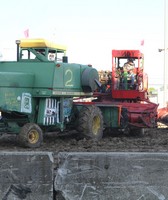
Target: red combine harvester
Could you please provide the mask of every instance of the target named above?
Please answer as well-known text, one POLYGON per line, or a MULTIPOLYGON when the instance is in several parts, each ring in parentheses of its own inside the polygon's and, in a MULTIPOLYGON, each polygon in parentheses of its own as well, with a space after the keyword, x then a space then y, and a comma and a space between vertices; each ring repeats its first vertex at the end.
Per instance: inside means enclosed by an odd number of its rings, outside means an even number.
POLYGON ((119 105, 127 110, 127 118, 123 111, 123 117, 123 121, 126 125, 123 131, 128 132, 136 131, 140 132, 146 128, 153 128, 157 127, 158 117, 158 105, 150 101, 148 95, 148 77, 144 70, 144 57, 142 53, 138 50, 112 50, 112 72, 99 72, 101 85, 101 89, 93 95, 96 97, 95 103, 99 106, 119 105), (128 120, 128 124, 124 122, 128 120))

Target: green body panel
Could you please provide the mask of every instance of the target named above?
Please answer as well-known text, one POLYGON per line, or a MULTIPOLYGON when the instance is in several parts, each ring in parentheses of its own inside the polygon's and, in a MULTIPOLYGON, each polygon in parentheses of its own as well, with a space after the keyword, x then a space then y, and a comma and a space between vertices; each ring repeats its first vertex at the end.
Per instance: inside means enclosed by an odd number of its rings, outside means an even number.
POLYGON ((0 72, 0 107, 2 110, 6 110, 13 111, 31 113, 32 111, 32 100, 31 96, 32 92, 32 87, 34 83, 34 75, 29 73, 11 72, 0 72))
MULTIPOLYGON (((6 86, 13 87, 30 87, 33 89, 32 94, 33 97, 46 96, 72 96, 91 95, 91 92, 85 93, 82 88, 81 81, 82 74, 85 69, 91 68, 85 65, 62 63, 59 64, 54 62, 0 62, 0 71, 3 77, 3 74, 10 78, 6 78, 6 85, 0 84, 0 87, 6 86), (24 76, 29 75, 27 74, 32 74, 33 79, 24 76), (13 81, 7 81, 13 76, 13 81), (23 78, 22 76, 23 73, 23 78)), ((5 77, 2 81, 4 82, 5 77)))
POLYGON ((119 117, 119 107, 117 106, 111 106, 107 105, 109 106, 99 106, 100 110, 101 109, 104 121, 104 122, 106 125, 106 127, 113 128, 118 128, 120 126, 119 117))
POLYGON ((53 76, 54 72, 54 64, 52 63, 44 62, 46 63, 38 62, 1 62, 0 65, 0 71, 2 72, 19 73, 25 73, 30 74, 30 73, 34 75, 34 80, 32 85, 30 86, 33 88, 47 88, 52 87, 53 76))
POLYGON ((2 110, 11 111, 15 111, 20 112, 27 113, 31 114, 32 112, 32 97, 31 95, 32 89, 26 88, 10 88, 2 87, 4 88, 0 88, 0 93, 1 97, 0 98, 0 109, 2 110))
POLYGON ((45 107, 46 103, 45 98, 41 98, 39 102, 39 108, 37 122, 39 124, 43 124, 43 123, 44 119, 43 121, 44 117, 45 107))
POLYGON ((14 72, 2 72, 1 70, 0 75, 0 87, 11 87, 16 88, 21 87, 19 88, 29 87, 33 87, 34 81, 34 74, 30 73, 14 72))
POLYGON ((81 75, 82 67, 80 65, 76 64, 69 64, 63 63, 62 62, 61 67, 56 67, 55 70, 53 84, 53 88, 57 88, 69 90, 74 90, 78 91, 81 90, 81 75))

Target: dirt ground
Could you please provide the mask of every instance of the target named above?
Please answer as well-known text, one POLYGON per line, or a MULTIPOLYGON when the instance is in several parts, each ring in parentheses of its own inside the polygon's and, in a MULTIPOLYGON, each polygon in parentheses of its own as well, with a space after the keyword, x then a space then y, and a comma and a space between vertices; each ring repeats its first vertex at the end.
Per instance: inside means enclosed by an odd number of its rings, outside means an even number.
POLYGON ((81 137, 75 132, 68 133, 59 137, 56 133, 49 133, 44 137, 44 141, 43 145, 39 148, 34 149, 26 148, 21 147, 19 144, 16 136, 4 135, 0 138, 0 150, 3 151, 50 151, 55 153, 62 152, 92 152, 126 152, 124 151, 131 152, 168 152, 168 128, 160 128, 156 129, 145 129, 144 133, 140 135, 124 135, 123 133, 114 131, 112 132, 105 132, 103 138, 99 141, 92 141, 81 137))
MULTIPOLYGON (((16 136, 3 135, 0 139, 0 151, 15 151, 19 152, 28 151, 46 151, 53 152, 55 158, 54 167, 57 171, 58 165, 57 153, 62 152, 168 152, 168 128, 159 128, 157 129, 145 129, 144 133, 140 135, 124 135, 123 133, 115 131, 111 132, 105 132, 103 138, 99 141, 94 141, 82 138, 75 132, 67 133, 66 135, 58 136, 57 134, 51 133, 46 134, 43 145, 39 148, 34 149, 26 148, 21 147, 19 144, 16 136)), ((60 192, 54 192, 55 199, 63 200, 62 193, 60 192)))

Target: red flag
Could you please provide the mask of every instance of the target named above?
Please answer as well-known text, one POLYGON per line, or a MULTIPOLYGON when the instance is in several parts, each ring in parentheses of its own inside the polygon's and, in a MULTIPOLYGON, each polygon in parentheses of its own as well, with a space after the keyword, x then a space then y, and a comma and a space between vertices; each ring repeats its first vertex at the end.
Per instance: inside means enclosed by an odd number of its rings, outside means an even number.
POLYGON ((141 46, 145 45, 144 44, 144 40, 141 40, 141 46))
POLYGON ((25 38, 29 38, 29 29, 26 29, 24 32, 24 34, 25 38))

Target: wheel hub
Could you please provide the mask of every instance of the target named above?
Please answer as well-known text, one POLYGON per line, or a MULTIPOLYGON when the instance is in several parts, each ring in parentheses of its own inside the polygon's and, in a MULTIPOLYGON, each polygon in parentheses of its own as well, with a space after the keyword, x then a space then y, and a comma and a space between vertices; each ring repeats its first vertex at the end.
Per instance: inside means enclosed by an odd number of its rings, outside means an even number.
POLYGON ((39 139, 39 135, 37 131, 35 130, 31 130, 28 134, 28 139, 30 143, 35 144, 39 139))
POLYGON ((101 124, 100 119, 98 116, 95 116, 93 119, 92 128, 93 134, 96 135, 97 135, 100 128, 100 122, 101 124))

